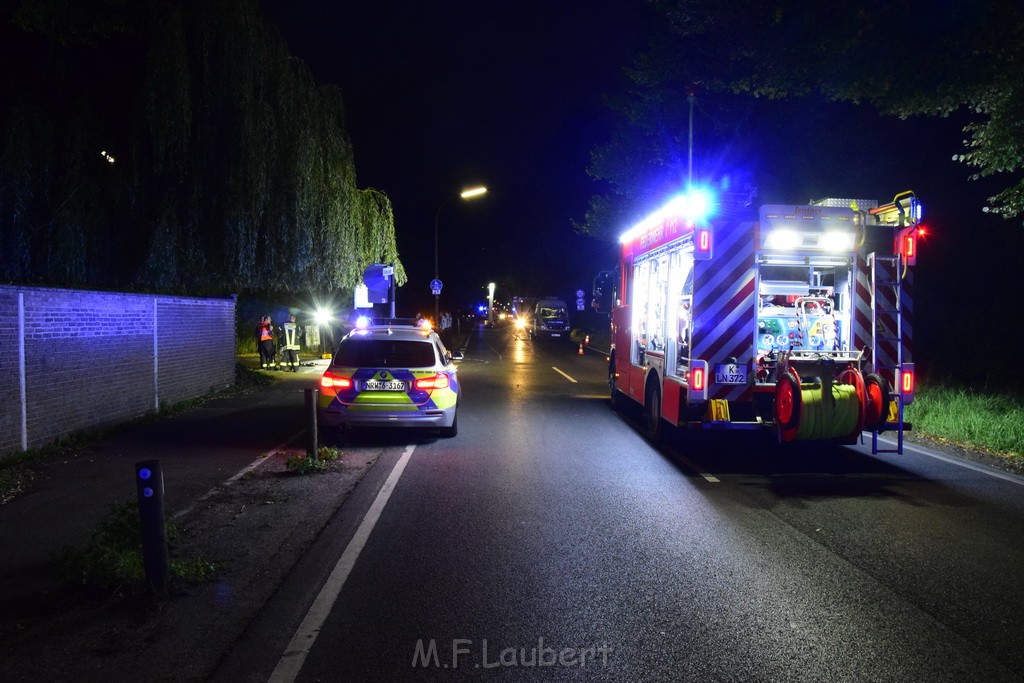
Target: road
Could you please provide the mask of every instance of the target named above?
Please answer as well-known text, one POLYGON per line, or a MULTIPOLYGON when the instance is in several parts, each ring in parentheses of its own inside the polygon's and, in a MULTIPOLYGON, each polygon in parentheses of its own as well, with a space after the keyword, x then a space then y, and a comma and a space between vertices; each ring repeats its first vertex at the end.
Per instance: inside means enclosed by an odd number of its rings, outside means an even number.
MULTIPOLYGON (((763 440, 670 434, 669 445, 654 449, 641 435, 640 416, 613 414, 606 396, 604 356, 578 355, 575 346, 514 340, 506 329, 481 331, 471 339, 460 373, 465 389, 456 439, 418 438, 390 445, 326 532, 217 672, 217 680, 473 680, 501 676, 527 680, 1004 681, 1024 678, 1024 596, 1018 570, 1024 563, 1024 479, 973 469, 909 448, 904 455, 872 455, 866 447, 777 447, 763 440)), ((379 448, 371 436, 351 448, 379 448)))

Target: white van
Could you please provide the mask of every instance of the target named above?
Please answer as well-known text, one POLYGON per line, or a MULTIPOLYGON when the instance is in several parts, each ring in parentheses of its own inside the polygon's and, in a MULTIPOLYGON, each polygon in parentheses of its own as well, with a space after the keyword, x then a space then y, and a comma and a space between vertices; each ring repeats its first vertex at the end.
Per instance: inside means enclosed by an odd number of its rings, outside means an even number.
POLYGON ((533 312, 531 324, 531 337, 535 339, 544 338, 554 338, 569 337, 571 329, 568 314, 568 307, 563 299, 552 297, 542 297, 537 300, 533 312))

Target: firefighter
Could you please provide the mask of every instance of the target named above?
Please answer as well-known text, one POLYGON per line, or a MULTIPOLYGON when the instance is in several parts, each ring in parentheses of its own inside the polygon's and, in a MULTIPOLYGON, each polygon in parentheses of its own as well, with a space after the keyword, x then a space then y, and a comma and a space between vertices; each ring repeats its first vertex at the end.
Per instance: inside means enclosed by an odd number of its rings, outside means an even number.
POLYGON ((257 344, 260 356, 261 364, 261 369, 276 369, 276 352, 274 334, 274 330, 270 315, 263 315, 261 320, 255 331, 257 344))
POLYGON ((304 341, 304 329, 296 323, 296 317, 293 313, 282 327, 281 339, 282 359, 281 367, 286 370, 290 368, 293 372, 297 372, 299 365, 299 360, 298 353, 304 341))

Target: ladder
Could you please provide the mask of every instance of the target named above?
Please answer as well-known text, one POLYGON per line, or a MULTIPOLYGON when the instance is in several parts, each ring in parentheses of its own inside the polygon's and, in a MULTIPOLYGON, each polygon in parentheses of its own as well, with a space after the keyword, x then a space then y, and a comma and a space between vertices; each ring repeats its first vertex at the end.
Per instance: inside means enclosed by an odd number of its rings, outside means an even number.
POLYGON ((897 378, 904 361, 905 343, 903 325, 903 260, 901 255, 880 255, 873 253, 868 255, 871 276, 871 362, 873 371, 885 379, 892 389, 890 399, 896 401, 895 416, 888 405, 882 408, 887 413, 886 425, 893 425, 897 434, 897 448, 881 449, 878 441, 879 429, 872 430, 872 453, 903 453, 904 429, 904 407, 901 393, 897 384, 897 378))

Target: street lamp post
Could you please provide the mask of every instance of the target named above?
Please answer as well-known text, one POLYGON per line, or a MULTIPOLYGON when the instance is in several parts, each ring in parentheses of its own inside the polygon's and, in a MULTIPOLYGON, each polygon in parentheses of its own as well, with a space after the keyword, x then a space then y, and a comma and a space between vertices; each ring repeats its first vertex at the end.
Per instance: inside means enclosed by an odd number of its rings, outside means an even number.
MULTIPOLYGON (((434 248, 434 280, 439 280, 438 255, 438 247, 439 219, 441 211, 456 195, 452 195, 445 199, 438 208, 435 217, 434 248)), ((483 186, 479 186, 461 192, 458 197, 462 199, 469 199, 477 197, 487 192, 487 188, 483 186)), ((439 299, 439 293, 435 293, 434 324, 440 328, 439 299)))
POLYGON ((489 294, 488 299, 489 303, 488 308, 488 325, 493 328, 494 324, 493 314, 494 306, 494 301, 495 283, 492 282, 488 284, 488 290, 489 294))

